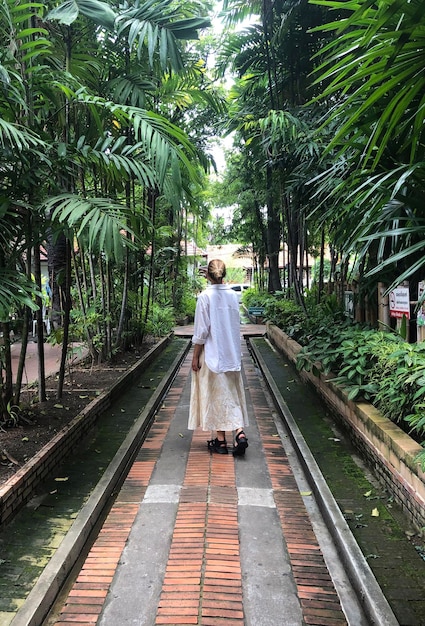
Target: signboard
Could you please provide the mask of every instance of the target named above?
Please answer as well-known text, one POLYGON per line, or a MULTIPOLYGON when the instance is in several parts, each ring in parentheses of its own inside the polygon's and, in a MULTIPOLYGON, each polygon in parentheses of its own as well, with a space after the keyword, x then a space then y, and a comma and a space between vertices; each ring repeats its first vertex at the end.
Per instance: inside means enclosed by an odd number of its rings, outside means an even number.
POLYGON ((354 319, 354 295, 353 291, 347 290, 345 291, 344 292, 344 301, 345 313, 350 319, 354 319))
POLYGON ((410 300, 409 287, 400 286, 395 289, 389 294, 389 303, 390 317, 397 318, 401 318, 405 315, 407 319, 410 319, 410 300))
MULTIPOLYGON (((425 299, 424 301, 419 307, 417 314, 417 325, 420 326, 425 326, 425 299)), ((420 301, 424 293, 425 289, 425 282, 421 280, 418 284, 418 301, 420 301)))

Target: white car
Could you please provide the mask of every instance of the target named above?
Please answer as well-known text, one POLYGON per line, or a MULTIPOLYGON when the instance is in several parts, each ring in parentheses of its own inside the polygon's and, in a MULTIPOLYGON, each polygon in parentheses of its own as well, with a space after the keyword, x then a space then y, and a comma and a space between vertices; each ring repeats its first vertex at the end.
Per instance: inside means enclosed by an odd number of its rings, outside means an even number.
POLYGON ((250 286, 249 284, 230 284, 231 289, 235 291, 237 293, 239 301, 241 300, 242 292, 247 289, 251 287, 250 286))

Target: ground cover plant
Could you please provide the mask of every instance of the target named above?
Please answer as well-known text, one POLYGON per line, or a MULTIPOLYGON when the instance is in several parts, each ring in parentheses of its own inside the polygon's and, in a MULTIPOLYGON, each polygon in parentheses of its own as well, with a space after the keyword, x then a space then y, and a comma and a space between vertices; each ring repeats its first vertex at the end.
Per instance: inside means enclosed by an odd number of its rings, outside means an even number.
MULTIPOLYGON (((410 344, 399 334, 390 330, 379 330, 355 323, 347 317, 334 296, 325 299, 318 305, 311 306, 306 298, 307 307, 305 311, 293 301, 282 299, 280 295, 263 294, 252 290, 242 296, 245 306, 264 306, 266 320, 276 325, 302 346, 297 358, 297 368, 315 373, 333 374, 332 381, 346 391, 349 400, 365 400, 371 402, 383 415, 399 425, 402 429, 423 445, 425 437, 425 343, 410 344)), ((425 450, 419 458, 425 468, 425 450)))

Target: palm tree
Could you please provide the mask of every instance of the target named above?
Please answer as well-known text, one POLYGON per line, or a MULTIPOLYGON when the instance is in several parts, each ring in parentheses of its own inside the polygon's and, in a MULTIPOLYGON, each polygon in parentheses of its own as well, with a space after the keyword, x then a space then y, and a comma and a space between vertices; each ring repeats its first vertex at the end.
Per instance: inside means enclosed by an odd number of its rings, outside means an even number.
MULTIPOLYGON (((306 0, 279 3, 270 1, 252 4, 250 8, 259 14, 260 22, 229 38, 224 47, 221 64, 227 67, 230 59, 232 69, 241 77, 235 89, 234 126, 242 131, 244 139, 249 148, 246 152, 247 156, 255 149, 255 158, 259 166, 264 169, 265 201, 267 208, 267 252, 269 263, 269 290, 274 291, 281 289, 278 261, 281 239, 285 237, 290 251, 289 266, 290 282, 297 298, 302 305, 303 261, 308 245, 305 238, 307 230, 305 222, 305 199, 301 193, 295 194, 292 179, 302 160, 310 161, 312 157, 313 142, 310 138, 316 115, 315 111, 303 111, 313 92, 309 75, 314 67, 311 57, 320 48, 324 35, 311 34, 311 29, 321 23, 324 9, 311 6, 306 0), (305 149, 304 155, 300 143, 305 149)), ((238 18, 245 15, 239 2, 226 3, 230 11, 238 18)))
MULTIPOLYGON (((137 211, 135 200, 148 197, 147 190, 180 194, 178 170, 184 171, 189 186, 198 180, 198 161, 196 152, 184 132, 156 111, 143 106, 147 91, 156 85, 157 67, 175 71, 183 65, 179 42, 197 36, 198 29, 207 25, 209 21, 193 14, 195 8, 188 5, 179 13, 171 2, 163 2, 155 8, 149 2, 119 15, 105 3, 85 1, 71 5, 66 3, 52 11, 42 23, 41 5, 25 4, 25 12, 13 3, 3 5, 6 26, 2 33, 5 51, 14 50, 14 57, 1 56, 0 71, 4 90, 0 100, 2 114, 0 122, 4 150, 0 156, 7 186, 16 190, 16 199, 2 207, 2 219, 6 217, 9 230, 14 227, 9 207, 20 205, 27 210, 30 217, 40 216, 40 227, 54 229, 66 237, 67 260, 59 259, 59 266, 65 269, 66 279, 65 300, 69 314, 71 242, 76 234, 93 270, 93 255, 107 259, 107 269, 111 270, 111 261, 120 261, 123 251, 146 245, 149 228, 144 202, 137 211), (102 83, 107 89, 100 90, 100 79, 111 48, 116 60, 124 50, 134 50, 138 65, 150 69, 150 81, 137 79, 138 69, 127 74, 127 84, 110 76, 102 83), (24 131, 20 124, 24 116, 29 129, 24 131), (137 85, 138 90, 130 96, 130 84, 137 85), (114 48, 110 35, 116 27, 114 48), (36 197, 28 191, 35 186, 38 192, 36 197), (99 23, 105 34, 98 37, 99 23), (121 96, 115 102, 110 95, 121 96), (30 20, 32 28, 24 30, 30 20), (126 92, 131 102, 124 101, 126 92), (14 44, 9 46, 12 33, 14 44)), ((0 294, 6 317, 14 302, 29 302, 34 289, 18 273, 21 290, 14 296, 8 288, 9 272, 16 272, 16 267, 2 267, 3 279, 0 294)), ((17 247, 30 249, 20 224, 17 233, 17 247)), ((38 244, 42 238, 41 229, 33 241, 38 244)), ((12 258, 6 245, 4 259, 12 258)), ((64 369, 66 342, 65 338, 62 364, 64 369)), ((112 291, 104 301, 111 302, 112 291)))
POLYGON ((336 129, 327 152, 334 154, 333 164, 322 178, 322 190, 328 201, 328 217, 332 211, 336 224, 344 224, 344 228, 334 227, 333 235, 346 254, 359 253, 370 276, 380 275, 391 288, 403 280, 417 276, 425 262, 423 251, 424 217, 421 199, 425 182, 424 134, 425 54, 424 17, 421 3, 417 1, 394 0, 386 3, 324 1, 319 3, 333 10, 345 9, 346 18, 323 25, 322 30, 336 34, 324 51, 325 57, 318 70, 318 83, 326 85, 320 97, 332 103, 326 124, 336 129))

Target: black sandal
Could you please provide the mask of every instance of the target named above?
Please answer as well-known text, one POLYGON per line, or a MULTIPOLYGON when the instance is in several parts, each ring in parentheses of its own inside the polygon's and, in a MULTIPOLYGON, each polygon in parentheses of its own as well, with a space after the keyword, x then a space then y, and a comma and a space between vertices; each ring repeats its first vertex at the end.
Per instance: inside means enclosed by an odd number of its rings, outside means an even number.
POLYGON ((217 438, 214 439, 207 442, 209 452, 214 452, 220 454, 228 454, 228 452, 227 443, 225 439, 221 441, 217 438))
POLYGON ((242 431, 237 434, 235 438, 236 442, 236 444, 233 449, 233 453, 232 451, 233 456, 243 456, 245 453, 245 451, 248 446, 248 440, 244 432, 242 431))

